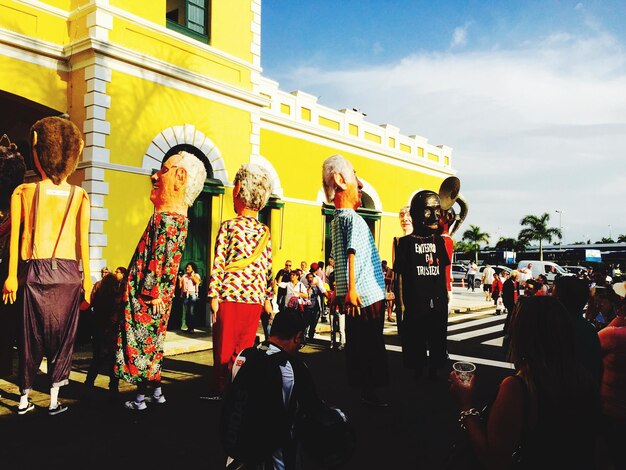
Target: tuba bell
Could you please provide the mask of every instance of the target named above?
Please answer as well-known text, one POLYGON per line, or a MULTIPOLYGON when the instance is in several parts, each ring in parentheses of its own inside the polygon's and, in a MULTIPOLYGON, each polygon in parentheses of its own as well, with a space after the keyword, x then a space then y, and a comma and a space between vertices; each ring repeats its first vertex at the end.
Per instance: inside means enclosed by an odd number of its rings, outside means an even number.
POLYGON ((465 219, 467 215, 468 207, 467 202, 460 192, 460 181, 458 177, 450 176, 443 181, 439 189, 439 195, 441 202, 442 213, 441 224, 444 232, 451 236, 458 230, 465 219), (460 206, 460 211, 457 216, 452 206, 456 203, 460 206))

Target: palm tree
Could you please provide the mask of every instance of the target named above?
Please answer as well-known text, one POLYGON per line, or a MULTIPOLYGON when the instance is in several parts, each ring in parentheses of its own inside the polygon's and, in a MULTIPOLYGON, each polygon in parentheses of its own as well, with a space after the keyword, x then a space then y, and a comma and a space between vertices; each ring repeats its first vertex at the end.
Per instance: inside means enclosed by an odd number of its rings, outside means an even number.
POLYGON ((511 251, 515 251, 519 253, 525 252, 525 250, 528 244, 526 240, 521 239, 517 240, 513 238, 500 237, 499 241, 496 243, 495 248, 497 250, 511 251))
POLYGON ((465 254, 466 253, 471 252, 473 248, 470 244, 463 241, 455 241, 454 244, 454 248, 453 257, 454 259, 454 254, 461 253, 465 254))
POLYGON ((562 238, 562 234, 561 229, 547 226, 550 219, 549 213, 544 213, 542 216, 528 215, 521 219, 520 224, 527 227, 522 229, 517 237, 522 240, 533 241, 539 241, 539 260, 543 261, 542 241, 545 240, 551 242, 554 237, 562 238))
POLYGON ((620 234, 617 239, 617 242, 620 243, 626 243, 626 234, 620 234))
POLYGON ((470 225, 470 229, 464 232, 462 238, 463 240, 467 240, 472 247, 475 254, 475 260, 478 264, 478 253, 480 249, 479 244, 482 242, 489 242, 489 234, 481 231, 480 227, 474 225, 470 225))

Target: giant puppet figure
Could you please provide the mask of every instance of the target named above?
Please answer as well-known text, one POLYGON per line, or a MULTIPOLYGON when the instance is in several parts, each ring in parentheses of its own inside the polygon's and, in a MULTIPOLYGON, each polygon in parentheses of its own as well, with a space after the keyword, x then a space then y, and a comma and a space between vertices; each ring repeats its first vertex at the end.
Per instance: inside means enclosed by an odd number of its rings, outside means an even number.
POLYGON ((272 247, 269 227, 258 221, 258 214, 265 206, 271 194, 272 188, 271 176, 265 168, 255 164, 242 164, 235 176, 233 192, 233 208, 237 216, 222 223, 216 237, 214 259, 210 277, 208 293, 212 313, 214 366, 212 392, 203 399, 219 400, 229 384, 232 367, 239 353, 253 345, 262 311, 271 318, 272 310, 272 247))
POLYGON ((47 374, 50 387, 49 414, 55 415, 68 409, 58 401, 59 388, 68 382, 78 322, 81 300, 90 298, 92 283, 90 275, 88 234, 90 217, 90 202, 87 194, 82 188, 68 184, 67 178, 76 168, 84 144, 79 129, 68 119, 61 117, 48 117, 38 121, 31 127, 30 134, 35 167, 41 178, 39 182, 22 184, 14 190, 11 201, 11 225, 9 270, 3 291, 4 302, 14 303, 18 288, 18 261, 25 265, 23 287, 23 311, 18 339, 20 393, 19 414, 24 414, 35 408, 28 397, 43 357, 47 356, 47 374), (82 274, 78 262, 82 262, 82 274))
POLYGON ((202 190, 206 176, 205 166, 195 155, 182 151, 164 161, 160 170, 151 177, 152 185, 150 199, 155 209, 139 242, 127 271, 126 288, 123 298, 124 309, 119 332, 114 373, 123 380, 137 385, 136 399, 125 402, 126 409, 141 411, 147 408, 146 401, 162 405, 166 401, 160 385, 164 344, 174 293, 178 270, 186 242, 188 225, 187 211, 202 190), (149 383, 153 386, 152 396, 145 396, 149 383))
MULTIPOLYGON (((460 180, 453 176, 445 179, 442 183, 439 190, 439 195, 441 203, 441 216, 439 222, 439 230, 444 240, 446 250, 451 261, 453 260, 454 244, 452 237, 459 228, 465 219, 467 215, 468 206, 466 201, 460 193, 460 180), (460 208, 459 214, 455 213, 453 206, 456 201, 460 208)), ((451 263, 446 269, 446 280, 448 292, 451 294, 452 288, 451 263)))
POLYGON ((411 201, 410 212, 414 232, 399 239, 396 249, 394 268, 396 279, 396 307, 402 314, 403 322, 401 339, 404 366, 414 370, 416 377, 422 376, 423 370, 427 365, 430 378, 436 379, 437 371, 445 365, 446 357, 446 339, 448 308, 448 292, 446 282, 446 269, 451 262, 443 239, 437 227, 442 213, 440 197, 434 191, 423 190, 415 194, 411 201))

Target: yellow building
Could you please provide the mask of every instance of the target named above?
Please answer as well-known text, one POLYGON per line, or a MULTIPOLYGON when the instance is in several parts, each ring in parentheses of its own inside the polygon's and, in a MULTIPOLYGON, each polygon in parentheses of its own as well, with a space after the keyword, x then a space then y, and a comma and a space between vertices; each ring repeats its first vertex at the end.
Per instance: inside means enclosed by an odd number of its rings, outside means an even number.
POLYGON ((242 162, 260 163, 273 174, 273 198, 260 216, 271 228, 275 271, 288 259, 313 261, 326 260, 329 253, 328 223, 333 211, 325 205, 321 183, 321 161, 338 152, 352 161, 365 185, 362 213, 370 225, 383 259, 390 259, 392 238, 401 233, 397 213, 419 188, 438 189, 441 180, 455 173, 451 165, 451 147, 430 145, 425 137, 401 135, 397 127, 367 123, 361 113, 350 110, 335 110, 318 104, 315 97, 300 91, 288 93, 280 90, 278 83, 261 76, 261 0, 0 0, 0 107, 0 135, 6 133, 29 159, 27 134, 31 124, 42 117, 67 113, 84 133, 86 145, 80 165, 70 182, 82 185, 90 195, 92 206, 90 237, 92 273, 97 273, 102 266, 127 265, 152 211, 149 176, 170 155, 182 149, 192 152, 204 161, 209 175, 204 191, 190 210, 190 232, 184 261, 195 260, 204 279, 211 262, 214 238, 221 220, 234 216, 231 197, 232 179, 242 162))

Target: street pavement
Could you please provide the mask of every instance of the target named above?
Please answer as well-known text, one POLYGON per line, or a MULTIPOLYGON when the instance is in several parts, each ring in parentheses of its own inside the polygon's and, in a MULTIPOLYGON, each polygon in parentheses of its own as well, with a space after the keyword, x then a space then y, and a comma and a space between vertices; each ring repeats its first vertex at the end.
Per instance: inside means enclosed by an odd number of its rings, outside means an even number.
MULTIPOLYGON (((61 400, 71 407, 67 412, 57 416, 49 416, 46 409, 49 398, 43 374, 37 379, 32 397, 37 409, 23 416, 14 413, 19 397, 15 376, 0 381, 0 469, 70 468, 111 468, 122 469, 147 466, 222 469, 225 460, 216 430, 221 404, 198 399, 208 392, 212 368, 212 344, 209 330, 196 333, 168 332, 164 365, 163 387, 168 402, 163 405, 151 405, 145 412, 131 412, 122 408, 122 402, 133 397, 133 386, 123 383, 118 397, 109 396, 106 377, 99 375, 95 390, 89 391, 83 384, 90 357, 88 345, 78 345, 69 384, 61 390, 61 400)), ((450 305, 449 332, 449 365, 436 380, 414 378, 411 372, 403 368, 395 323, 385 323, 385 333, 391 382, 389 387, 381 392, 391 405, 386 409, 372 409, 361 405, 358 391, 348 387, 345 375, 345 357, 342 352, 328 349, 328 324, 320 323, 316 340, 302 349, 302 356, 312 372, 320 397, 345 412, 357 433, 357 451, 345 469, 427 468, 442 469, 451 443, 458 431, 458 411, 449 394, 446 374, 455 360, 468 359, 476 363, 477 406, 486 403, 493 395, 501 379, 512 372, 500 351, 502 316, 493 316, 493 305, 484 301, 484 293, 455 287, 450 305)), ((315 466, 305 459, 304 469, 316 470, 315 466)))

